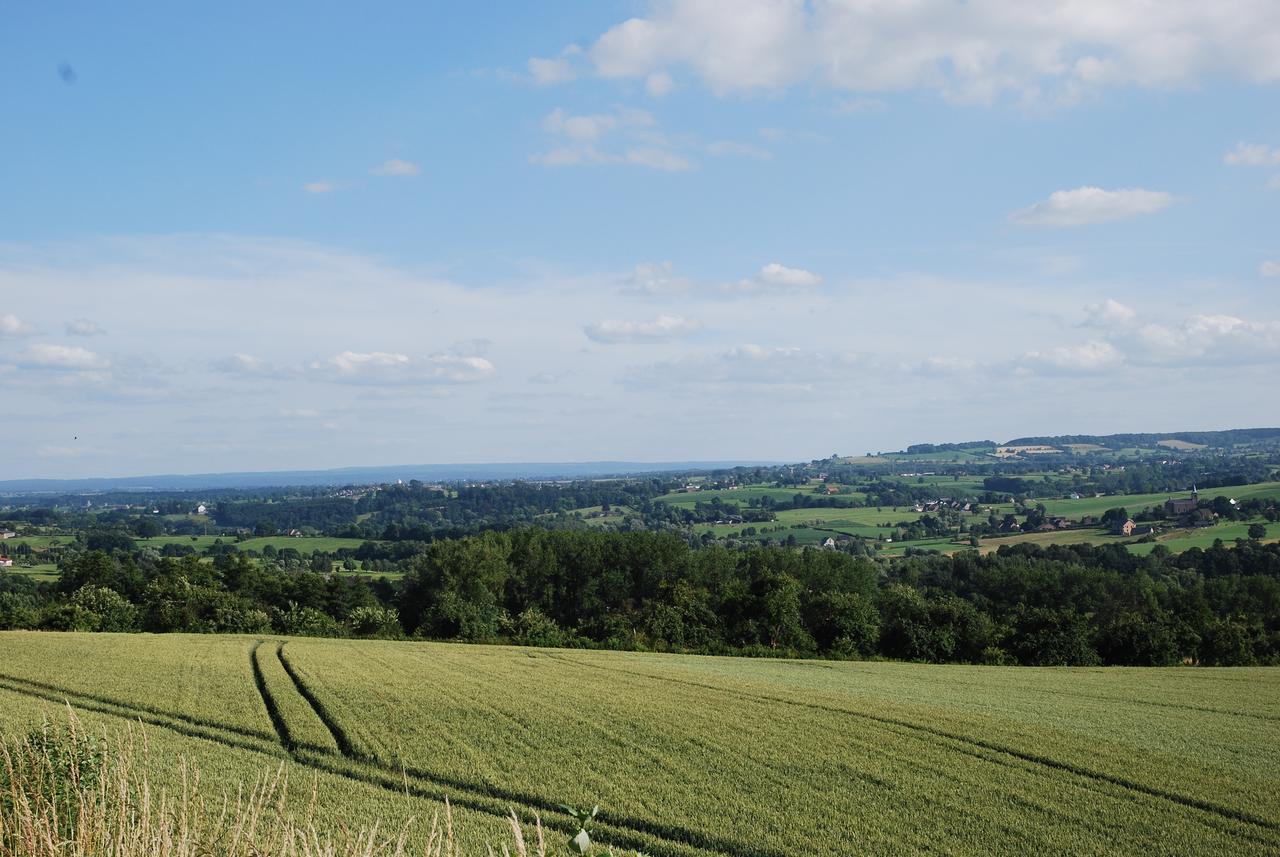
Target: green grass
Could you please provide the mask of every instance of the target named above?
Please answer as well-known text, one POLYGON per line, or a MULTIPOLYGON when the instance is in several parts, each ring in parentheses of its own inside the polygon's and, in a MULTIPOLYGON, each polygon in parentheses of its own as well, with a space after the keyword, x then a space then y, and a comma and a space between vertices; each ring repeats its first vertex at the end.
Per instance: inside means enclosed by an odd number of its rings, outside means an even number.
POLYGON ((600 839, 655 855, 912 853, 1269 854, 1280 848, 1280 669, 1041 669, 759 660, 439 644, 228 637, 5 633, 0 634, 0 730, 22 727, 67 698, 98 726, 140 718, 157 759, 188 754, 215 784, 257 773, 287 759, 304 802, 314 781, 319 817, 394 823, 410 814, 425 817, 448 794, 470 841, 496 841, 509 806, 527 818, 535 807, 561 832, 568 828, 555 803, 601 803, 600 839))
MULTIPOLYGON (((1059 515, 1076 520, 1084 516, 1100 516, 1110 508, 1123 507, 1131 514, 1137 514, 1145 508, 1161 506, 1170 497, 1190 497, 1190 491, 1124 495, 1111 495, 1100 498, 1083 497, 1079 500, 1045 499, 1041 501, 1050 515, 1059 515)), ((1202 489, 1200 493, 1201 500, 1210 500, 1218 496, 1240 499, 1263 498, 1280 498, 1280 482, 1266 482, 1252 485, 1202 489)))
POLYGON ((4 573, 28 577, 34 580, 48 582, 56 582, 59 578, 57 566, 51 563, 43 563, 30 566, 23 566, 16 563, 12 567, 0 569, 0 573, 4 573))
POLYGON ((362 539, 329 537, 301 537, 274 536, 252 538, 236 544, 237 548, 242 551, 255 550, 260 552, 269 544, 279 550, 291 548, 303 553, 319 551, 332 553, 341 548, 355 549, 366 541, 362 539))
MULTIPOLYGON (((708 503, 714 498, 719 497, 723 503, 733 503, 744 509, 748 507, 750 500, 770 497, 780 506, 789 506, 797 492, 806 496, 820 496, 813 491, 815 483, 806 486, 783 488, 756 486, 748 486, 736 489, 708 490, 685 493, 676 493, 664 495, 654 499, 675 507, 692 508, 698 503, 708 503)), ((849 495, 847 499, 863 495, 849 495)))

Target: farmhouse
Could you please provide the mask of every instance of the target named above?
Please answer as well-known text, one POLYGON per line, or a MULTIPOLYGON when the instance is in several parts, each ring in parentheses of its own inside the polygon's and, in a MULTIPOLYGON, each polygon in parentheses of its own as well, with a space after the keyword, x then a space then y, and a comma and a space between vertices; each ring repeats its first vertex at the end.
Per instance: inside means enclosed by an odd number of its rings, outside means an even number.
POLYGON ((0 567, 9 567, 13 566, 13 559, 7 556, 0 556, 0 567))
POLYGON ((1133 519, 1128 519, 1114 526, 1112 532, 1117 535, 1129 536, 1133 535, 1138 526, 1133 519))
POLYGON ((0 530, 0 539, 5 540, 15 538, 17 534, 13 531, 9 530, 0 530))

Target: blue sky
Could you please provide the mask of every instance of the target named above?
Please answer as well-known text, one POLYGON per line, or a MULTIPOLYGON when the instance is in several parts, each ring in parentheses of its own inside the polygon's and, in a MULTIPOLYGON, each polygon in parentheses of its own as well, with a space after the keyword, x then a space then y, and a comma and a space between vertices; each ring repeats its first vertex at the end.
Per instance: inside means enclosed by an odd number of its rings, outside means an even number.
POLYGON ((737 458, 796 459, 974 437, 1274 425, 1280 328, 1280 6, 1270 2, 1164 3, 1076 0, 868 3, 851 0, 674 0, 659 2, 313 5, 224 3, 195 13, 165 4, 44 4, 6 10, 0 33, 0 389, 8 416, 0 425, 4 476, 69 476, 460 461, 737 458))

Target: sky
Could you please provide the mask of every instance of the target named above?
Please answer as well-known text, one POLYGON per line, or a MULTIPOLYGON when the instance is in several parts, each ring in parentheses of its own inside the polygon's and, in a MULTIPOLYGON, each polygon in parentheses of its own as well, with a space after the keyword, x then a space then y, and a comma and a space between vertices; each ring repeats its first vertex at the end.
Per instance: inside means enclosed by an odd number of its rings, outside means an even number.
POLYGON ((557 461, 796 460, 897 449, 909 444, 1052 434, 1280 426, 1280 4, 1270 0, 895 0, 703 0, 214 5, 121 2, 8 4, 0 22, 0 478, 79 477, 451 462, 557 461))

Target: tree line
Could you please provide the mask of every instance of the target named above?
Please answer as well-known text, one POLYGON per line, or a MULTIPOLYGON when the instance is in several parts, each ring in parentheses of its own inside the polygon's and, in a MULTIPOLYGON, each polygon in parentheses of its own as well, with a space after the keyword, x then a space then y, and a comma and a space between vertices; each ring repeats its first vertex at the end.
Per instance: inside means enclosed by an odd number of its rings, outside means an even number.
POLYGON ((1247 541, 1174 555, 1160 546, 1143 558, 1120 547, 1010 545, 993 554, 917 555, 889 562, 816 549, 696 547, 678 535, 519 528, 419 544, 399 582, 261 561, 225 544, 210 560, 104 547, 65 554, 57 585, 38 585, 19 575, 0 574, 0 628, 125 631, 138 630, 372 636, 763 656, 903 659, 913 661, 1045 665, 1280 664, 1280 546, 1247 541))

